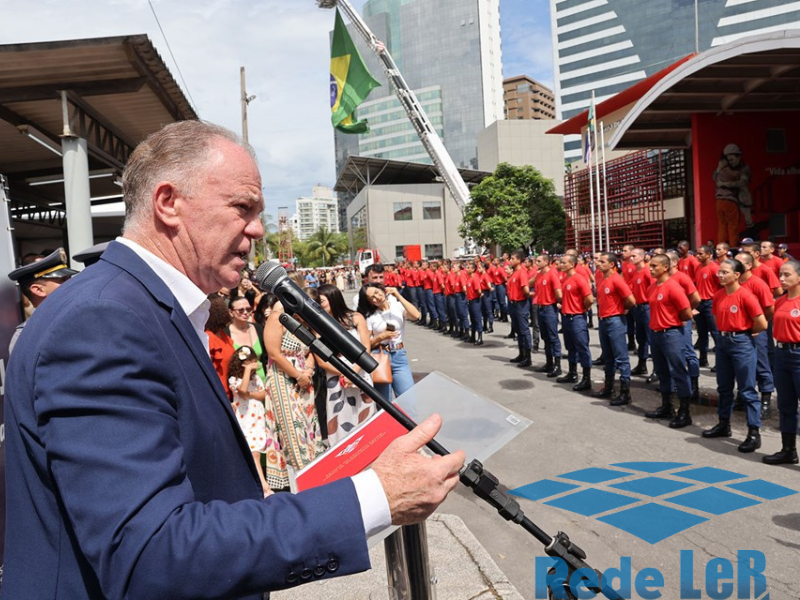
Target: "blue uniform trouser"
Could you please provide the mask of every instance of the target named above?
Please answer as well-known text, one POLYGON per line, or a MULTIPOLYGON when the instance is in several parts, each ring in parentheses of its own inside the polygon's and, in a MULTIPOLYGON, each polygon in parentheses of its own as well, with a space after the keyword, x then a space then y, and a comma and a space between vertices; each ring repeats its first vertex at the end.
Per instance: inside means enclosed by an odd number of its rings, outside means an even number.
POLYGON ((421 310, 420 301, 419 297, 418 292, 421 288, 415 287, 410 287, 410 286, 406 288, 408 293, 408 300, 419 310, 421 310))
POLYGON ((713 339, 716 345, 718 331, 712 309, 712 300, 701 300, 697 308, 698 313, 694 318, 697 325, 699 351, 702 353, 707 353, 709 349, 709 334, 713 339))
POLYGON ((690 398, 692 394, 691 381, 687 370, 685 356, 685 337, 683 325, 663 331, 651 333, 652 346, 651 351, 654 367, 659 376, 659 389, 662 394, 671 394, 674 385, 677 389, 679 399, 685 399, 690 398))
POLYGON ((447 318, 447 314, 446 303, 445 297, 443 293, 433 293, 436 310, 437 317, 443 324, 447 318))
POLYGON ((755 339, 746 333, 730 337, 720 333, 716 348, 716 368, 717 388, 719 397, 718 410, 719 418, 727 420, 731 418, 734 396, 733 391, 735 380, 739 393, 746 405, 748 426, 753 427, 760 427, 761 423, 759 399, 755 389, 756 369, 756 356, 755 339))
POLYGON ((515 326, 517 334, 518 347, 522 350, 531 350, 531 342, 530 331, 527 320, 529 315, 528 307, 529 301, 524 300, 517 302, 511 301, 509 304, 510 314, 512 322, 515 326))
POLYGON ((536 304, 530 303, 530 323, 532 339, 532 347, 538 350, 540 343, 540 331, 538 313, 538 307, 536 304))
POLYGON ((569 364, 572 365, 579 363, 583 369, 590 369, 592 360, 589 348, 589 338, 587 322, 585 314, 581 313, 572 315, 568 314, 562 314, 562 326, 564 337, 564 341, 567 351, 569 364))
POLYGON ((775 389, 772 369, 769 361, 768 352, 768 332, 765 331, 758 334, 755 338, 755 345, 757 357, 756 370, 756 379, 758 391, 762 393, 772 393, 775 389))
POLYGON ((494 322, 494 316, 492 303, 493 299, 493 292, 489 290, 484 290, 480 298, 482 310, 483 319, 487 321, 489 327, 492 327, 494 322))
POLYGON ((458 316, 456 294, 451 294, 446 297, 446 304, 448 323, 454 327, 458 326, 459 321, 458 316))
POLYGON ((540 334, 545 346, 545 357, 561 359, 562 351, 560 340, 558 336, 558 315, 555 305, 539 305, 537 308, 540 334))
POLYGON ((798 401, 800 397, 800 348, 792 349, 776 347, 775 352, 775 370, 774 375, 778 398, 777 402, 779 414, 780 432, 797 434, 798 424, 798 401))
POLYGON ((630 361, 627 350, 627 321, 626 314, 599 319, 599 335, 602 354, 605 358, 604 374, 606 380, 613 379, 615 372, 620 371, 620 381, 630 382, 631 373, 630 361))
POLYGON ((637 355, 640 362, 647 360, 649 353, 649 346, 652 342, 651 338, 650 319, 650 309, 649 304, 638 304, 630 311, 634 314, 635 324, 635 331, 636 341, 638 346, 637 351, 637 355))
POLYGON ((483 333, 482 316, 482 301, 480 297, 468 301, 468 306, 470 321, 470 328, 473 333, 483 333))
POLYGON ((685 356, 688 372, 690 377, 699 377, 700 373, 699 368, 699 360, 693 346, 693 340, 692 336, 693 328, 693 322, 691 319, 684 323, 684 334, 686 339, 685 352, 685 356))
POLYGON ((497 305, 500 312, 501 318, 507 317, 509 311, 508 304, 507 295, 506 284, 497 284, 494 289, 494 294, 497 305))
POLYGON ((428 316, 428 308, 425 296, 425 290, 421 286, 414 288, 417 299, 418 308, 421 314, 421 322, 426 323, 428 316))
POLYGON ((427 308, 428 313, 431 315, 431 319, 436 320, 439 318, 437 309, 435 305, 434 295, 432 289, 424 289, 423 291, 425 299, 425 303, 427 308))
POLYGON ((469 329, 468 310, 465 292, 459 292, 455 294, 456 300, 457 320, 460 326, 465 330, 469 329))

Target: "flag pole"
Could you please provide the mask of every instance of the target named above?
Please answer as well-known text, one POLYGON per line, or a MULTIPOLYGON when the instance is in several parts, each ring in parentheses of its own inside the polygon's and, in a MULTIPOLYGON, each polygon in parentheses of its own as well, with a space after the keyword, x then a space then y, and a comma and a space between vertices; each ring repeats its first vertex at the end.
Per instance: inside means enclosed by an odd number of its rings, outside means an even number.
POLYGON ((596 230, 594 194, 594 187, 592 175, 592 137, 591 126, 587 127, 588 165, 589 188, 590 196, 590 219, 591 227, 592 249, 592 254, 596 253, 596 230))
POLYGON ((594 137, 595 161, 595 178, 597 198, 598 232, 599 247, 602 251, 603 245, 602 207, 600 181, 600 166, 599 143, 598 145, 599 136, 597 124, 596 112, 595 95, 594 90, 592 90, 592 105, 594 108, 592 115, 594 137))
POLYGON ((601 148, 601 152, 603 172, 604 204, 606 244, 606 251, 611 252, 610 244, 609 221, 609 215, 607 191, 607 177, 606 168, 605 147, 603 123, 601 120, 600 124, 601 148))

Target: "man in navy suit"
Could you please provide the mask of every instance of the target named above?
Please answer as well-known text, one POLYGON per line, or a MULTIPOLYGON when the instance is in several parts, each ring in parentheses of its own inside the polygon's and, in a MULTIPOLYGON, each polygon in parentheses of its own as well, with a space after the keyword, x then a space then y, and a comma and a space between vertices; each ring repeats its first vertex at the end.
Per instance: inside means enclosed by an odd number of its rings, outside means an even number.
POLYGON ((369 565, 366 537, 389 525, 423 521, 456 485, 464 453, 426 459, 415 452, 436 434, 441 420, 435 416, 393 443, 365 473, 296 495, 281 493, 264 498, 251 455, 208 355, 204 326, 208 312, 207 294, 237 285, 253 239, 263 236, 259 215, 263 208, 260 176, 251 150, 227 130, 197 121, 171 124, 141 143, 130 158, 123 179, 126 213, 124 236, 110 244, 100 261, 62 286, 36 313, 20 338, 8 368, 5 406, 7 501, 4 596, 23 599, 256 598, 266 591, 365 570, 369 565))

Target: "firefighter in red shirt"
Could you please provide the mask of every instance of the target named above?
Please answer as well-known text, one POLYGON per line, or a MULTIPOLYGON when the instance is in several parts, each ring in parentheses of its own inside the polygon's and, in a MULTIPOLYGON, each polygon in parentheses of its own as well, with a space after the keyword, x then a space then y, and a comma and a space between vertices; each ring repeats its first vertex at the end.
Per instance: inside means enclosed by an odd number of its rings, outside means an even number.
POLYGON ((494 257, 491 268, 487 270, 491 277, 494 288, 494 297, 495 309, 498 313, 499 320, 502 322, 508 322, 508 311, 506 285, 506 277, 505 270, 498 257, 494 257))
POLYGON ((719 337, 716 351, 717 363, 717 387, 719 396, 718 411, 719 423, 702 433, 704 438, 731 437, 730 419, 733 407, 733 382, 737 383, 739 391, 747 404, 748 435, 738 448, 739 452, 752 452, 760 447, 760 407, 755 389, 756 353, 753 335, 766 330, 767 323, 759 302, 749 290, 740 285, 739 281, 746 268, 739 260, 729 259, 720 264, 718 275, 723 288, 715 296, 713 302, 715 319, 719 328, 719 337))
POLYGON ((691 382, 686 366, 684 324, 692 315, 690 302, 681 286, 670 278, 671 261, 667 255, 656 255, 651 258, 649 267, 654 283, 650 285, 647 294, 647 299, 650 311, 651 346, 654 369, 659 374, 659 385, 663 403, 659 409, 645 414, 646 418, 661 419, 671 418, 674 414, 671 398, 673 381, 677 390, 679 399, 679 410, 669 424, 670 428, 681 428, 691 424, 690 407, 692 392, 691 382))
MULTIPOLYGON (((699 401, 699 361, 693 345, 693 321, 690 319, 684 323, 685 347, 685 353, 686 363, 692 386, 692 399, 695 403, 699 401)), ((677 283, 678 283, 688 298, 693 312, 698 306, 701 299, 697 289, 689 275, 679 269, 680 259, 678 252, 671 250, 665 253, 671 259, 670 276, 677 283)))
POLYGON ((456 337, 459 328, 458 311, 456 304, 455 290, 457 283, 457 275, 455 272, 455 263, 445 263, 443 270, 445 271, 444 290, 446 305, 446 309, 448 321, 448 329, 445 333, 452 337, 456 337))
MULTIPOLYGON (((636 267, 631 261, 631 257, 635 246, 631 244, 625 244, 622 249, 621 264, 621 275, 628 286, 632 291, 633 279, 636 272, 636 267)), ((627 326, 628 352, 636 352, 635 321, 633 311, 628 311, 626 318, 627 326)))
POLYGON ((690 245, 688 241, 683 240, 678 243, 677 249, 679 258, 678 269, 689 277, 692 282, 695 280, 696 272, 699 266, 699 260, 690 253, 690 245))
POLYGON ((612 396, 616 370, 620 372, 620 394, 609 403, 613 406, 622 406, 630 403, 630 364, 626 344, 627 321, 626 314, 635 304, 633 294, 621 275, 616 272, 618 257, 613 253, 601 253, 596 261, 597 273, 603 276, 597 278, 598 325, 602 354, 605 358, 604 387, 591 395, 603 398, 612 396))
POLYGON ((561 259, 559 267, 565 277, 562 283, 562 327, 565 345, 568 355, 568 373, 556 379, 556 383, 575 383, 572 389, 576 391, 591 390, 591 356, 589 348, 589 337, 585 311, 593 304, 594 300, 589 283, 584 276, 576 272, 577 260, 573 255, 565 254, 561 259), (582 378, 578 382, 577 373, 577 366, 580 362, 582 369, 582 378))
POLYGON ((535 261, 538 271, 534 284, 533 301, 536 305, 536 311, 541 338, 544 344, 546 360, 545 364, 537 368, 536 372, 546 373, 551 378, 561 376, 561 359, 562 353, 560 340, 558 334, 558 311, 557 304, 561 299, 561 292, 560 281, 550 263, 550 256, 546 254, 541 254, 536 257, 535 261))
POLYGON ((465 288, 465 295, 468 307, 470 326, 470 335, 467 341, 476 345, 483 345, 482 304, 481 276, 477 272, 475 262, 471 261, 466 263, 465 269, 467 274, 467 280, 465 288))
POLYGON ((510 263, 514 270, 507 282, 507 289, 510 313, 514 327, 516 331, 519 354, 514 358, 509 361, 522 368, 531 366, 531 339, 528 321, 529 313, 529 293, 527 270, 522 266, 525 255, 522 250, 516 250, 511 253, 510 263))
POLYGON ((634 314, 638 363, 632 370, 632 375, 647 376, 646 362, 649 356, 650 340, 650 308, 647 297, 647 291, 653 282, 650 271, 645 261, 645 250, 636 247, 631 254, 631 262, 635 269, 630 286, 636 301, 636 306, 630 311, 634 314))
POLYGON ((721 287, 717 276, 718 264, 713 260, 711 247, 707 245, 702 245, 697 250, 699 266, 695 273, 695 285, 700 296, 700 302, 696 309, 695 322, 697 326, 699 358, 699 366, 708 367, 709 335, 716 343, 717 329, 712 310, 712 298, 721 287))
POLYGON ((767 240, 760 243, 760 259, 762 264, 774 272, 777 278, 779 276, 780 268, 783 264, 783 260, 775 256, 775 246, 773 242, 767 240))
POLYGON ((437 316, 437 322, 434 329, 438 331, 445 331, 447 324, 446 302, 444 294, 444 284, 445 274, 442 265, 437 261, 432 261, 431 263, 433 274, 433 285, 432 289, 437 316))
POLYGON ((528 286, 530 291, 529 314, 529 320, 531 331, 532 346, 531 353, 538 353, 540 344, 540 335, 538 319, 538 311, 535 303, 534 294, 534 282, 535 278, 538 273, 538 268, 535 263, 535 259, 528 257, 525 261, 524 266, 527 271, 528 281, 528 286))
POLYGON ((494 286, 490 275, 485 264, 480 260, 476 265, 476 273, 480 276, 481 286, 481 307, 483 323, 483 328, 486 333, 493 333, 494 313, 493 304, 494 286))
POLYGON ((796 448, 796 437, 798 426, 798 401, 800 397, 800 263, 794 260, 789 260, 781 266, 779 276, 782 288, 787 292, 776 301, 773 326, 776 349, 774 377, 777 390, 779 417, 782 444, 780 452, 762 458, 763 463, 771 465, 784 464, 798 464, 798 456, 796 448))
POLYGON ((775 389, 772 369, 770 364, 767 337, 770 329, 769 325, 773 319, 775 301, 772 292, 764 281, 753 274, 754 260, 751 254, 739 253, 736 257, 743 265, 745 269, 739 280, 740 285, 752 292, 758 301, 768 324, 768 329, 754 336, 757 357, 756 370, 756 384, 761 400, 761 420, 767 419, 770 415, 771 396, 775 389))

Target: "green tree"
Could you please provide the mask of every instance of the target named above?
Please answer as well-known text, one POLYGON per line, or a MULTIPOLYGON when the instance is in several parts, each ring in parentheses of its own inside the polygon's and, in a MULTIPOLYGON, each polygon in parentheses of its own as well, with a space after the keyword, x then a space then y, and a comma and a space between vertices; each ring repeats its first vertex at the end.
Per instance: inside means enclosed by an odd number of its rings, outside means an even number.
POLYGON ((500 163, 494 173, 472 189, 472 200, 466 208, 459 231, 462 236, 469 237, 484 246, 494 243, 507 250, 530 246, 552 250, 562 250, 565 239, 565 213, 552 182, 531 166, 518 167, 505 163, 500 163))
POLYGON ((337 263, 342 256, 346 254, 348 250, 348 246, 346 234, 334 233, 328 230, 325 226, 321 226, 318 230, 313 233, 306 244, 302 245, 298 244, 298 249, 295 254, 300 255, 301 250, 303 252, 304 266, 331 266, 337 263))

